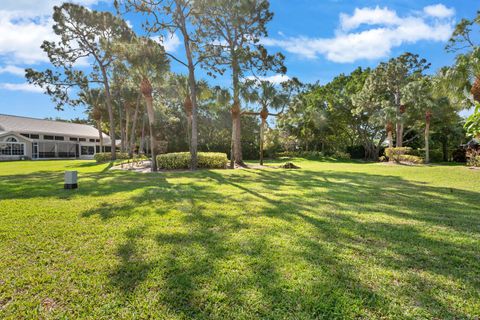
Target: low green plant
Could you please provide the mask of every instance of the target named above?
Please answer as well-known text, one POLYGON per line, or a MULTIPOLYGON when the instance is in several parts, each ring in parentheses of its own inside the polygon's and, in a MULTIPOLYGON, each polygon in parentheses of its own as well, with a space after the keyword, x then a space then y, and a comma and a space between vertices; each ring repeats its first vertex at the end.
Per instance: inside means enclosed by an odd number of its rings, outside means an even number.
POLYGON ((351 158, 351 157, 350 153, 339 151, 337 151, 333 153, 332 157, 339 160, 350 160, 351 158))
POLYGON ((424 159, 420 157, 412 155, 402 155, 398 156, 398 162, 404 162, 416 164, 422 164, 424 163, 424 159))
MULTIPOLYGON (((112 160, 111 157, 111 153, 96 153, 94 156, 95 161, 98 163, 108 162, 112 160)), ((130 157, 128 153, 116 153, 116 159, 119 160, 123 160, 130 159, 130 157)))
POLYGON ((408 147, 398 147, 394 148, 389 148, 385 149, 385 154, 389 161, 393 161, 397 163, 406 162, 417 164, 419 164, 424 163, 424 162, 423 158, 415 155, 412 155, 413 151, 412 148, 408 147))
POLYGON ((283 157, 291 157, 295 158, 296 157, 300 158, 315 159, 321 159, 325 157, 325 156, 326 155, 319 151, 286 151, 278 153, 275 155, 280 158, 283 157))
POLYGON ((402 155, 411 154, 412 152, 412 148, 406 147, 396 147, 392 148, 386 148, 385 150, 385 154, 390 160, 397 161, 398 157, 402 155))
POLYGON ((480 155, 476 155, 478 156, 473 156, 468 159, 467 165, 470 166, 476 167, 480 167, 480 155))
MULTIPOLYGON (((171 153, 159 155, 157 157, 157 164, 159 169, 165 169, 169 170, 176 169, 189 169, 191 157, 189 152, 182 152, 180 153, 171 153)), ((198 155, 198 168, 211 169, 225 169, 228 162, 227 154, 223 153, 213 153, 200 152, 198 155)))

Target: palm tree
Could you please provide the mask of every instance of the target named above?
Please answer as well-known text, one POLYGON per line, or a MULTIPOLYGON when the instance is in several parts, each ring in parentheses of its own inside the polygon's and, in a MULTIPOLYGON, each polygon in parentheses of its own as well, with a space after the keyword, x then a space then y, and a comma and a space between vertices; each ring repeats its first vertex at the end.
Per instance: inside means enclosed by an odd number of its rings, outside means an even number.
MULTIPOLYGON (((189 82, 189 78, 183 75, 178 75, 173 78, 173 84, 174 94, 179 98, 181 103, 182 103, 187 120, 187 142, 189 146, 189 149, 191 149, 192 139, 193 110, 193 102, 192 102, 189 82)), ((197 103, 204 101, 211 98, 213 94, 211 89, 208 84, 205 80, 201 80, 196 83, 196 96, 197 103)))
POLYGON ((260 165, 263 165, 265 130, 267 125, 268 117, 271 116, 277 117, 283 114, 284 109, 290 101, 291 96, 301 85, 299 81, 296 78, 282 83, 281 90, 278 90, 276 85, 270 81, 262 80, 258 80, 248 81, 245 83, 247 87, 251 87, 251 90, 244 90, 243 96, 245 100, 258 103, 261 108, 259 112, 244 112, 241 114, 259 116, 261 120, 260 133, 260 153, 259 151, 260 159, 260 165), (271 113, 269 110, 270 108, 275 110, 282 109, 279 113, 271 113))
POLYGON ((137 81, 140 92, 145 100, 148 118, 148 122, 150 134, 150 146, 152 161, 151 171, 157 171, 156 156, 156 136, 154 131, 155 115, 153 94, 154 90, 153 84, 159 87, 160 83, 164 80, 169 69, 169 62, 165 53, 164 47, 149 38, 143 37, 139 37, 128 43, 120 43, 116 45, 116 50, 117 54, 125 59, 128 63, 131 71, 137 81))
POLYGON ((100 89, 88 89, 80 93, 80 98, 87 106, 89 117, 95 121, 99 135, 100 147, 100 152, 104 152, 103 135, 102 129, 103 115, 105 112, 105 99, 104 92, 100 89))

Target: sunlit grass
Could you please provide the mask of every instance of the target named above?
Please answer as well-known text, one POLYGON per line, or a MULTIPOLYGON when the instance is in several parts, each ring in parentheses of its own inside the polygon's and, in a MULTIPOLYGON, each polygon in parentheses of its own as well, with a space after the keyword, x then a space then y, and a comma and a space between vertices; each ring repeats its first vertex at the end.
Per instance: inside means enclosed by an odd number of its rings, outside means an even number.
POLYGON ((321 162, 293 159, 302 170, 223 170, 145 174, 108 171, 109 164, 100 165, 87 161, 0 162, 0 318, 90 318, 94 319, 169 318, 241 319, 264 318, 369 318, 472 318, 480 316, 480 173, 461 166, 425 166, 413 167, 355 163, 321 162), (63 189, 63 170, 79 170, 79 190, 63 189))

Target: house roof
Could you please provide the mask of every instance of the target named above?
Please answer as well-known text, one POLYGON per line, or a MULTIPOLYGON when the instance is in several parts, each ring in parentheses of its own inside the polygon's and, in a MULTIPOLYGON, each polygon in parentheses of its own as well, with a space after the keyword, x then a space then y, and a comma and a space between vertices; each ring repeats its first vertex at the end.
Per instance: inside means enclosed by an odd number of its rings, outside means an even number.
MULTIPOLYGON (((98 138, 99 134, 97 129, 89 125, 72 123, 60 121, 39 119, 19 116, 8 115, 0 114, 0 132, 36 133, 56 135, 62 135, 83 137, 90 138, 98 138)), ((108 135, 104 134, 105 138, 109 139, 108 135)))
POLYGON ((15 132, 10 132, 0 131, 0 139, 1 141, 4 136, 14 136, 19 139, 22 140, 32 142, 34 141, 30 139, 19 134, 15 132))

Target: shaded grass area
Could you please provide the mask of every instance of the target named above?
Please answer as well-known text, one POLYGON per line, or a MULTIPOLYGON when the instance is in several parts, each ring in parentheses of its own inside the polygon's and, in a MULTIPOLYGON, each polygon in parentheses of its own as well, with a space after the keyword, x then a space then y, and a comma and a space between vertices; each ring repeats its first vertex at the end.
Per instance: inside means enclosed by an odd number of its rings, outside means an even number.
POLYGON ((0 318, 102 318, 241 319, 264 318, 276 319, 387 318, 473 318, 480 315, 480 172, 461 167, 431 166, 409 167, 372 164, 321 162, 293 159, 302 170, 253 170, 181 172, 146 174, 107 171, 108 164, 98 165, 92 162, 64 161, 0 163, 0 318), (78 168, 80 180, 78 191, 63 191, 63 172, 78 168))

